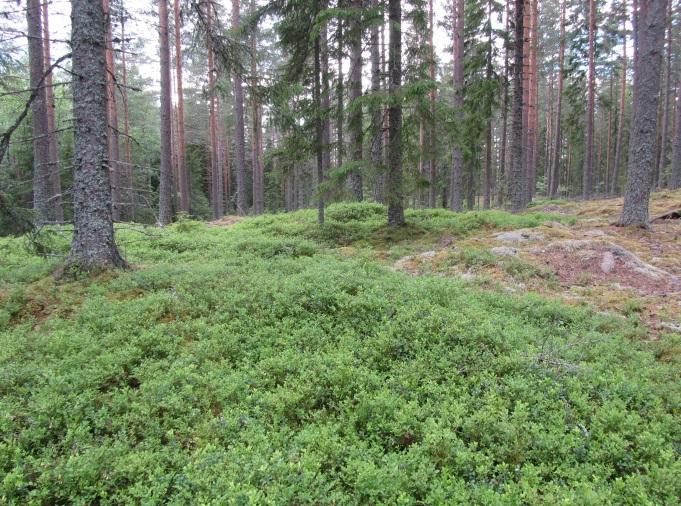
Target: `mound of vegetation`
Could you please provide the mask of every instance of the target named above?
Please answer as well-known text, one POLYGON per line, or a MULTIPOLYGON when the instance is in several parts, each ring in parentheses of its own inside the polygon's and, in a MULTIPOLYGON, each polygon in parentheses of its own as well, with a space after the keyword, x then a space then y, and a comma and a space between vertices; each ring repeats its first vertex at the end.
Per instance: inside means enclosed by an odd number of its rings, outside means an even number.
MULTIPOLYGON (((46 275, 57 263, 27 252, 22 239, 2 239, 0 270, 0 499, 9 504, 662 504, 678 504, 681 493, 681 391, 678 374, 680 342, 668 336, 652 346, 636 340, 630 324, 535 297, 488 293, 437 276, 410 277, 363 258, 345 259, 328 247, 333 241, 315 235, 306 211, 288 216, 263 216, 224 229, 188 222, 144 234, 121 229, 119 239, 135 269, 86 280, 59 283, 46 275)), ((413 212, 411 228, 467 231, 466 227, 529 226, 535 215, 513 216, 499 212, 456 215, 442 211, 413 212)), ((345 206, 330 210, 329 222, 370 243, 376 210, 374 206, 345 206)), ((54 248, 68 244, 68 236, 56 234, 54 248)))

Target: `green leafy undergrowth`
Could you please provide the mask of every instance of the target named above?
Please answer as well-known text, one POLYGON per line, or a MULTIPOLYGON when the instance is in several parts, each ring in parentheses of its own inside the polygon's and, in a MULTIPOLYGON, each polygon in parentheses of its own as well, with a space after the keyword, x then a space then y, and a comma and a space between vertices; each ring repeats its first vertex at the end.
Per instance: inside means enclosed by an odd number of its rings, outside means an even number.
POLYGON ((321 228, 317 224, 317 210, 304 210, 286 214, 266 215, 239 223, 236 227, 272 236, 283 237, 306 238, 327 246, 342 246, 349 245, 374 247, 379 248, 406 242, 431 242, 445 236, 464 237, 486 229, 509 229, 535 227, 549 220, 569 222, 574 222, 574 218, 543 213, 512 214, 504 211, 492 210, 456 213, 443 209, 410 209, 406 211, 407 226, 393 229, 386 225, 386 207, 379 204, 361 203, 347 204, 331 204, 327 209, 325 223, 321 228))
MULTIPOLYGON (((677 363, 667 358, 678 343, 647 345, 633 339, 630 324, 531 296, 516 297, 473 289, 450 279, 427 276, 416 278, 392 271, 368 259, 342 258, 321 247, 311 234, 274 233, 273 228, 298 226, 268 215, 227 229, 186 223, 161 230, 120 230, 119 239, 135 269, 86 281, 57 282, 45 277, 52 264, 27 253, 13 256, 18 275, 1 263, 0 281, 11 293, 0 300, 5 319, 0 331, 0 503, 15 504, 589 504, 678 504, 681 496, 681 395, 677 363), (49 301, 39 313, 26 308, 40 296, 49 301)), ((4 248, 20 250, 20 239, 5 239, 4 248)))

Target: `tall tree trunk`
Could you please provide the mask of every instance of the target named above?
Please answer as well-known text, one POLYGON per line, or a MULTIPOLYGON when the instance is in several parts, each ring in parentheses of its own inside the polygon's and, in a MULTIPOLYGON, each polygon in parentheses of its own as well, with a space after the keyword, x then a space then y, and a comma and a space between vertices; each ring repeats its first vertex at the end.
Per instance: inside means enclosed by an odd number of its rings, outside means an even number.
POLYGON ((168 225, 172 220, 172 150, 171 113, 172 109, 171 90, 170 51, 168 33, 168 7, 167 0, 159 0, 159 27, 161 84, 160 95, 160 170, 159 193, 159 224, 168 225))
MULTIPOLYGON (((483 209, 489 209, 491 204, 491 198, 494 180, 492 172, 492 98, 490 95, 486 114, 487 114, 486 137, 486 148, 484 178, 485 176, 483 195, 483 209)), ((490 1, 488 5, 487 36, 488 45, 486 71, 486 80, 491 83, 492 75, 492 6, 490 1)))
MULTIPOLYGON (((430 112, 431 118, 429 127, 429 152, 430 150, 428 177, 429 185, 428 205, 432 208, 436 207, 437 191, 436 149, 436 122, 435 118, 436 96, 436 91, 434 88, 430 93, 430 112)), ((433 0, 429 0, 429 55, 430 59, 429 72, 430 80, 435 84, 436 76, 436 55, 434 45, 434 15, 433 0)))
POLYGON ((126 15, 122 12, 121 17, 121 76, 124 125, 125 167, 125 195, 124 200, 129 209, 128 215, 131 220, 135 221, 136 203, 136 195, 134 185, 134 178, 131 151, 129 116, 129 100, 127 82, 127 44, 125 30, 126 15))
POLYGON ((673 143, 672 168, 671 176, 669 185, 670 189, 676 189, 681 188, 681 81, 677 85, 676 118, 675 125, 676 125, 673 143))
POLYGON ((622 62, 620 90, 619 111, 619 115, 617 131, 617 136, 615 146, 615 153, 609 191, 611 195, 615 195, 617 192, 623 145, 625 118, 626 86, 627 82, 626 74, 627 72, 627 40, 625 23, 623 20, 622 25, 622 34, 623 38, 622 51, 622 62))
POLYGON ((666 10, 666 0, 639 0, 639 10, 637 24, 637 64, 634 70, 636 76, 634 85, 633 102, 633 113, 629 151, 628 176, 623 209, 619 225, 648 227, 650 193, 652 180, 651 175, 653 170, 655 135, 660 79, 660 72, 664 38, 666 10))
POLYGON ((530 50, 532 42, 531 39, 531 17, 532 5, 531 0, 525 0, 523 16, 523 37, 524 41, 523 50, 523 128, 522 132, 523 154, 522 164, 523 166, 523 192, 524 206, 529 202, 530 186, 529 160, 530 148, 530 105, 531 73, 530 50))
POLYGON ((51 209, 50 158, 48 136, 48 117, 45 84, 43 77, 45 69, 41 23, 41 11, 40 0, 29 0, 27 6, 28 45, 30 72, 30 85, 32 89, 39 89, 31 105, 32 121, 33 153, 33 195, 34 223, 38 226, 50 221, 52 217, 51 209))
POLYGON ((511 156, 511 165, 508 180, 508 192, 512 210, 517 212, 523 209, 525 201, 524 197, 523 144, 523 89, 524 23, 524 0, 515 0, 515 10, 514 14, 515 24, 513 81, 514 85, 512 109, 511 156))
POLYGON ((71 36, 72 58, 72 69, 77 78, 73 83, 74 133, 74 154, 73 193, 74 233, 66 265, 68 270, 75 271, 119 267, 126 265, 115 245, 111 203, 111 189, 108 171, 108 164, 106 80, 106 24, 102 2, 89 0, 72 0, 72 32, 71 36))
MULTIPOLYGON (((251 99, 252 115, 252 151, 251 156, 252 160, 253 182, 253 210, 256 215, 264 213, 264 176, 262 162, 260 155, 262 142, 261 108, 256 93, 258 82, 257 51, 257 41, 258 35, 257 28, 252 30, 251 41, 251 63, 252 85, 251 99)), ((255 13, 256 7, 255 0, 251 0, 251 11, 255 13)))
POLYGON ((64 219, 62 199, 60 169, 56 121, 56 112, 52 76, 52 72, 47 70, 51 67, 51 60, 49 22, 48 1, 43 1, 42 6, 43 38, 44 64, 46 73, 44 82, 45 86, 47 116, 48 142, 50 181, 50 217, 52 221, 58 222, 62 222, 64 219))
POLYGON ((608 123, 607 130, 606 165, 605 168, 605 184, 604 186, 606 194, 610 185, 611 169, 612 136, 614 100, 614 69, 610 75, 609 96, 608 123))
POLYGON ((178 179, 177 184, 179 195, 179 205, 180 211, 187 213, 190 209, 189 177, 186 162, 186 143, 185 138, 184 115, 183 78, 183 64, 182 51, 181 28, 182 23, 180 9, 179 0, 173 0, 174 20, 175 52, 176 83, 177 103, 177 136, 178 140, 177 153, 177 167, 178 179))
MULTIPOLYGON (((343 62, 344 54, 343 47, 344 41, 343 20, 339 18, 337 21, 337 30, 336 34, 337 44, 337 54, 336 54, 338 70, 337 84, 336 131, 336 167, 340 167, 343 163, 344 147, 344 85, 343 62)), ((340 9, 344 6, 344 2, 339 0, 338 5, 340 9)))
POLYGON ((549 188, 549 198, 555 198, 558 192, 560 177, 560 163, 561 157, 562 135, 561 129, 562 123, 563 76, 564 70, 565 34, 565 0, 561 0, 560 36, 559 55, 558 83, 555 128, 555 139, 552 164, 551 184, 549 188))
MULTIPOLYGON (((505 193, 507 138, 509 90, 509 64, 510 42, 508 39, 504 45, 504 79, 503 86, 502 117, 502 127, 501 142, 499 160, 497 204, 502 207, 505 193)), ((506 0, 505 6, 506 28, 506 33, 510 36, 510 4, 511 0, 506 0)))
MULTIPOLYGON (((373 137, 371 141, 371 160, 374 171, 374 175, 372 187, 373 199, 377 202, 382 202, 384 190, 383 149, 383 128, 382 107, 376 105, 372 112, 372 129, 373 137)), ((371 90, 373 94, 378 94, 381 89, 381 52, 379 32, 379 26, 375 23, 371 29, 370 35, 371 73, 371 90)), ((379 6, 379 0, 373 0, 372 5, 376 10, 379 6)))
POLYGON ((585 154, 584 160, 582 190, 582 195, 584 199, 591 199, 593 188, 594 129, 595 91, 596 82, 595 71, 595 43, 596 21, 596 13, 595 0, 589 0, 589 36, 588 59, 588 95, 587 104, 585 154))
POLYGON ((120 157, 119 143, 118 114, 117 110, 116 89, 115 69, 111 27, 112 20, 109 0, 102 0, 106 23, 106 60, 107 72, 106 76, 107 84, 108 128, 109 161, 112 195, 113 217, 115 221, 122 219, 121 198, 121 187, 119 163, 120 157))
MULTIPOLYGON (((245 150, 244 115, 244 102, 242 82, 242 76, 235 72, 233 78, 235 128, 234 137, 235 147, 236 197, 237 215, 245 215, 247 211, 245 150)), ((240 25, 240 0, 232 0, 232 29, 237 30, 240 25)))
POLYGON ((210 163, 211 177, 210 175, 211 189, 212 213, 214 219, 218 219, 222 217, 224 213, 222 171, 221 172, 219 141, 218 114, 219 107, 216 89, 216 72, 212 38, 210 32, 212 29, 212 22, 214 14, 212 3, 206 3, 207 24, 209 32, 207 39, 207 57, 208 63, 209 115, 210 163))
POLYGON ((537 0, 529 0, 528 4, 529 10, 529 45, 527 48, 529 71, 527 83, 529 87, 527 94, 528 99, 527 110, 528 117, 527 122, 527 137, 526 170, 527 176, 526 185, 526 197, 527 203, 531 202, 534 196, 536 183, 536 164, 537 142, 538 118, 538 104, 537 97, 538 93, 537 52, 537 46, 538 36, 537 29, 538 9, 537 0))
MULTIPOLYGON (((321 55, 320 42, 321 34, 318 34, 314 41, 314 85, 313 94, 315 106, 315 148, 317 177, 318 187, 323 181, 324 175, 323 170, 324 166, 323 155, 323 126, 321 96, 321 55)), ((323 226, 325 218, 324 213, 325 207, 321 189, 319 187, 318 204, 318 224, 323 226)))
POLYGON ((389 121, 389 141, 387 189, 388 213, 388 225, 392 227, 401 226, 405 224, 403 200, 402 151, 402 105, 399 98, 401 87, 402 66, 401 61, 402 53, 401 0, 389 0, 388 5, 389 35, 389 72, 390 76, 389 93, 391 99, 388 113, 389 121))
MULTIPOLYGON (((318 187, 322 185, 331 166, 331 140, 330 109, 331 105, 329 72, 328 25, 325 23, 321 30, 320 37, 320 42, 321 100, 322 125, 321 138, 322 159, 321 170, 317 175, 317 181, 318 187)), ((324 204, 323 191, 319 192, 318 211, 318 222, 324 223, 324 204)), ((326 9, 328 6, 325 1, 322 8, 326 9)))
MULTIPOLYGON (((362 97, 362 29, 361 24, 362 0, 351 0, 350 5, 352 9, 352 17, 350 21, 348 31, 350 55, 349 92, 349 105, 348 126, 350 137, 351 161, 355 164, 360 165, 363 158, 363 117, 362 108, 357 101, 362 97)), ((354 199, 358 201, 363 201, 363 188, 362 173, 358 166, 350 172, 349 178, 350 186, 354 199)))
MULTIPOLYGON (((461 128, 464 120, 464 113, 463 109, 464 101, 463 89, 464 79, 464 0, 454 0, 453 6, 454 10, 454 36, 453 47, 454 55, 453 68, 454 106, 457 125, 461 128)), ((463 181, 464 159, 461 144, 463 135, 459 135, 454 144, 452 155, 452 166, 450 184, 450 208, 454 211, 463 211, 463 181)))
POLYGON ((662 125, 659 149, 657 173, 657 186, 661 189, 664 185, 664 172, 667 162, 668 133, 671 85, 671 78, 672 68, 671 64, 672 46, 672 17, 671 0, 667 0, 668 7, 667 14, 667 45, 665 65, 665 82, 663 90, 663 106, 662 125))

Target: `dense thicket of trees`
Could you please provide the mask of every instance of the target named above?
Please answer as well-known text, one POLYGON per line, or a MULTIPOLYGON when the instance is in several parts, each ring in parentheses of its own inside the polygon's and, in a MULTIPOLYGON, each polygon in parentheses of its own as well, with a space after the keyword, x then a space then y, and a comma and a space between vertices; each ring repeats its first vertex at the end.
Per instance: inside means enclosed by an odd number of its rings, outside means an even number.
MULTIPOLYGON (((240 2, 163 0, 143 11, 123 0, 101 0, 105 19, 104 35, 107 126, 107 161, 113 220, 169 223, 181 212, 202 218, 220 218, 224 213, 255 214, 318 206, 322 222, 324 204, 336 200, 374 200, 388 204, 390 224, 401 225, 406 206, 445 206, 456 211, 496 205, 519 211, 537 197, 568 198, 616 195, 626 189, 627 209, 621 223, 643 225, 649 189, 681 186, 681 91, 681 7, 670 0, 638 0, 636 9, 628 0, 506 0, 454 0, 444 3, 428 1, 285 0, 240 2), (445 34, 448 44, 436 50, 433 33, 445 34), (161 34, 156 41, 148 35, 150 25, 161 34), (148 73, 157 64, 158 76, 148 73), (632 213, 633 201, 642 209, 632 213)), ((71 121, 74 104, 66 87, 74 68, 63 62, 55 72, 48 72, 56 45, 50 36, 49 4, 30 0, 5 15, 4 27, 26 30, 28 51, 3 41, 0 76, 4 91, 0 113, 5 151, 0 168, 3 223, 9 210, 31 209, 34 225, 75 220, 78 167, 71 163, 78 142, 71 121), (32 95, 27 123, 12 127, 32 95)))

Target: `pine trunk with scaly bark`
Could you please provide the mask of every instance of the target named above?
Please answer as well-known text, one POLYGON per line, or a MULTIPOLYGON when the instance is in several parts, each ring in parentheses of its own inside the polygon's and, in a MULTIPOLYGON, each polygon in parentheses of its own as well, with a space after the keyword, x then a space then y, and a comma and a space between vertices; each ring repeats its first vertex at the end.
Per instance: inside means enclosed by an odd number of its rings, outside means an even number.
POLYGON ((511 153, 511 163, 508 180, 508 196, 512 211, 516 212, 522 210, 525 204, 524 193, 523 138, 523 83, 524 41, 524 10, 525 4, 524 0, 515 0, 515 7, 514 18, 515 22, 514 41, 513 93, 512 108, 511 153))
POLYGON ((161 88, 160 93, 160 166, 159 189, 159 213, 158 220, 161 225, 168 225, 172 220, 172 133, 171 128, 172 116, 170 53, 168 31, 168 7, 167 0, 159 0, 159 27, 161 88))
POLYGON ((30 88, 39 90, 31 104, 32 122, 33 152, 33 198, 34 222, 37 227, 50 221, 52 217, 51 208, 50 159, 48 135, 48 118, 45 85, 43 78, 45 69, 44 60, 41 18, 41 8, 39 0, 29 0, 26 11, 28 31, 27 30, 30 73, 30 88))
MULTIPOLYGON (((463 123, 464 115, 463 107, 464 103, 463 88, 464 76, 464 0, 453 0, 454 18, 453 63, 454 69, 453 76, 454 98, 454 113, 456 117, 456 122, 460 127, 463 123)), ((464 162, 463 151, 461 147, 462 135, 454 143, 452 154, 452 167, 450 177, 450 209, 457 212, 463 210, 463 182, 464 162)))
POLYGON ((649 203, 654 165, 654 151, 659 93, 661 64, 664 40, 666 9, 666 0, 639 0, 637 20, 635 78, 633 94, 633 112, 629 150, 628 175, 623 208, 619 222, 620 226, 634 226, 645 227, 649 226, 649 203))
MULTIPOLYGON (((348 35, 350 54, 350 69, 348 78, 349 94, 349 104, 348 122, 351 162, 359 166, 363 159, 363 113, 358 101, 362 96, 362 35, 361 20, 362 4, 361 0, 351 0, 352 17, 349 23, 348 35)), ((363 182, 362 173, 360 167, 356 167, 350 172, 349 179, 350 188, 354 199, 358 201, 363 201, 363 182)))
MULTIPOLYGON (((246 174, 245 153, 244 100, 244 96, 241 75, 236 71, 233 76, 234 107, 235 127, 234 135, 235 149, 235 158, 234 162, 235 166, 236 182, 236 210, 238 215, 245 215, 247 211, 246 174)), ((240 0, 232 0, 232 30, 238 30, 240 26, 240 0)))
POLYGON ((626 75, 627 71, 627 40, 624 20, 622 23, 623 41, 622 48, 622 63, 620 89, 619 114, 616 140, 615 145, 615 153, 609 191, 610 195, 614 195, 617 193, 620 167, 622 156, 624 132, 626 95, 627 81, 626 75))
POLYGON ((116 95, 116 78, 111 27, 111 12, 109 0, 102 0, 106 23, 106 60, 107 72, 106 76, 107 88, 109 163, 110 175, 112 190, 112 196, 113 216, 115 221, 122 219, 122 209, 123 205, 121 197, 121 187, 119 163, 120 158, 119 137, 117 104, 116 95))
POLYGON ((63 222, 64 218, 63 210, 61 184, 58 144, 56 121, 56 111, 52 76, 52 72, 48 70, 51 66, 51 60, 49 22, 48 1, 43 1, 42 6, 43 42, 45 72, 45 88, 47 112, 48 143, 49 157, 50 187, 50 215, 51 221, 58 222, 63 222))
POLYGON ((589 32, 588 65, 588 93, 587 104, 585 154, 583 170, 582 193, 583 199, 590 199, 593 191, 593 169, 594 147, 594 129, 595 95, 596 80, 595 71, 595 53, 596 11, 595 0, 589 0, 589 32))
POLYGON ((402 52, 402 34, 401 21, 402 13, 400 0, 388 0, 389 44, 389 95, 391 99, 388 111, 388 134, 389 140, 387 189, 388 217, 388 225, 392 227, 405 225, 403 198, 402 149, 402 104, 398 100, 401 89, 402 66, 401 62, 402 52))

